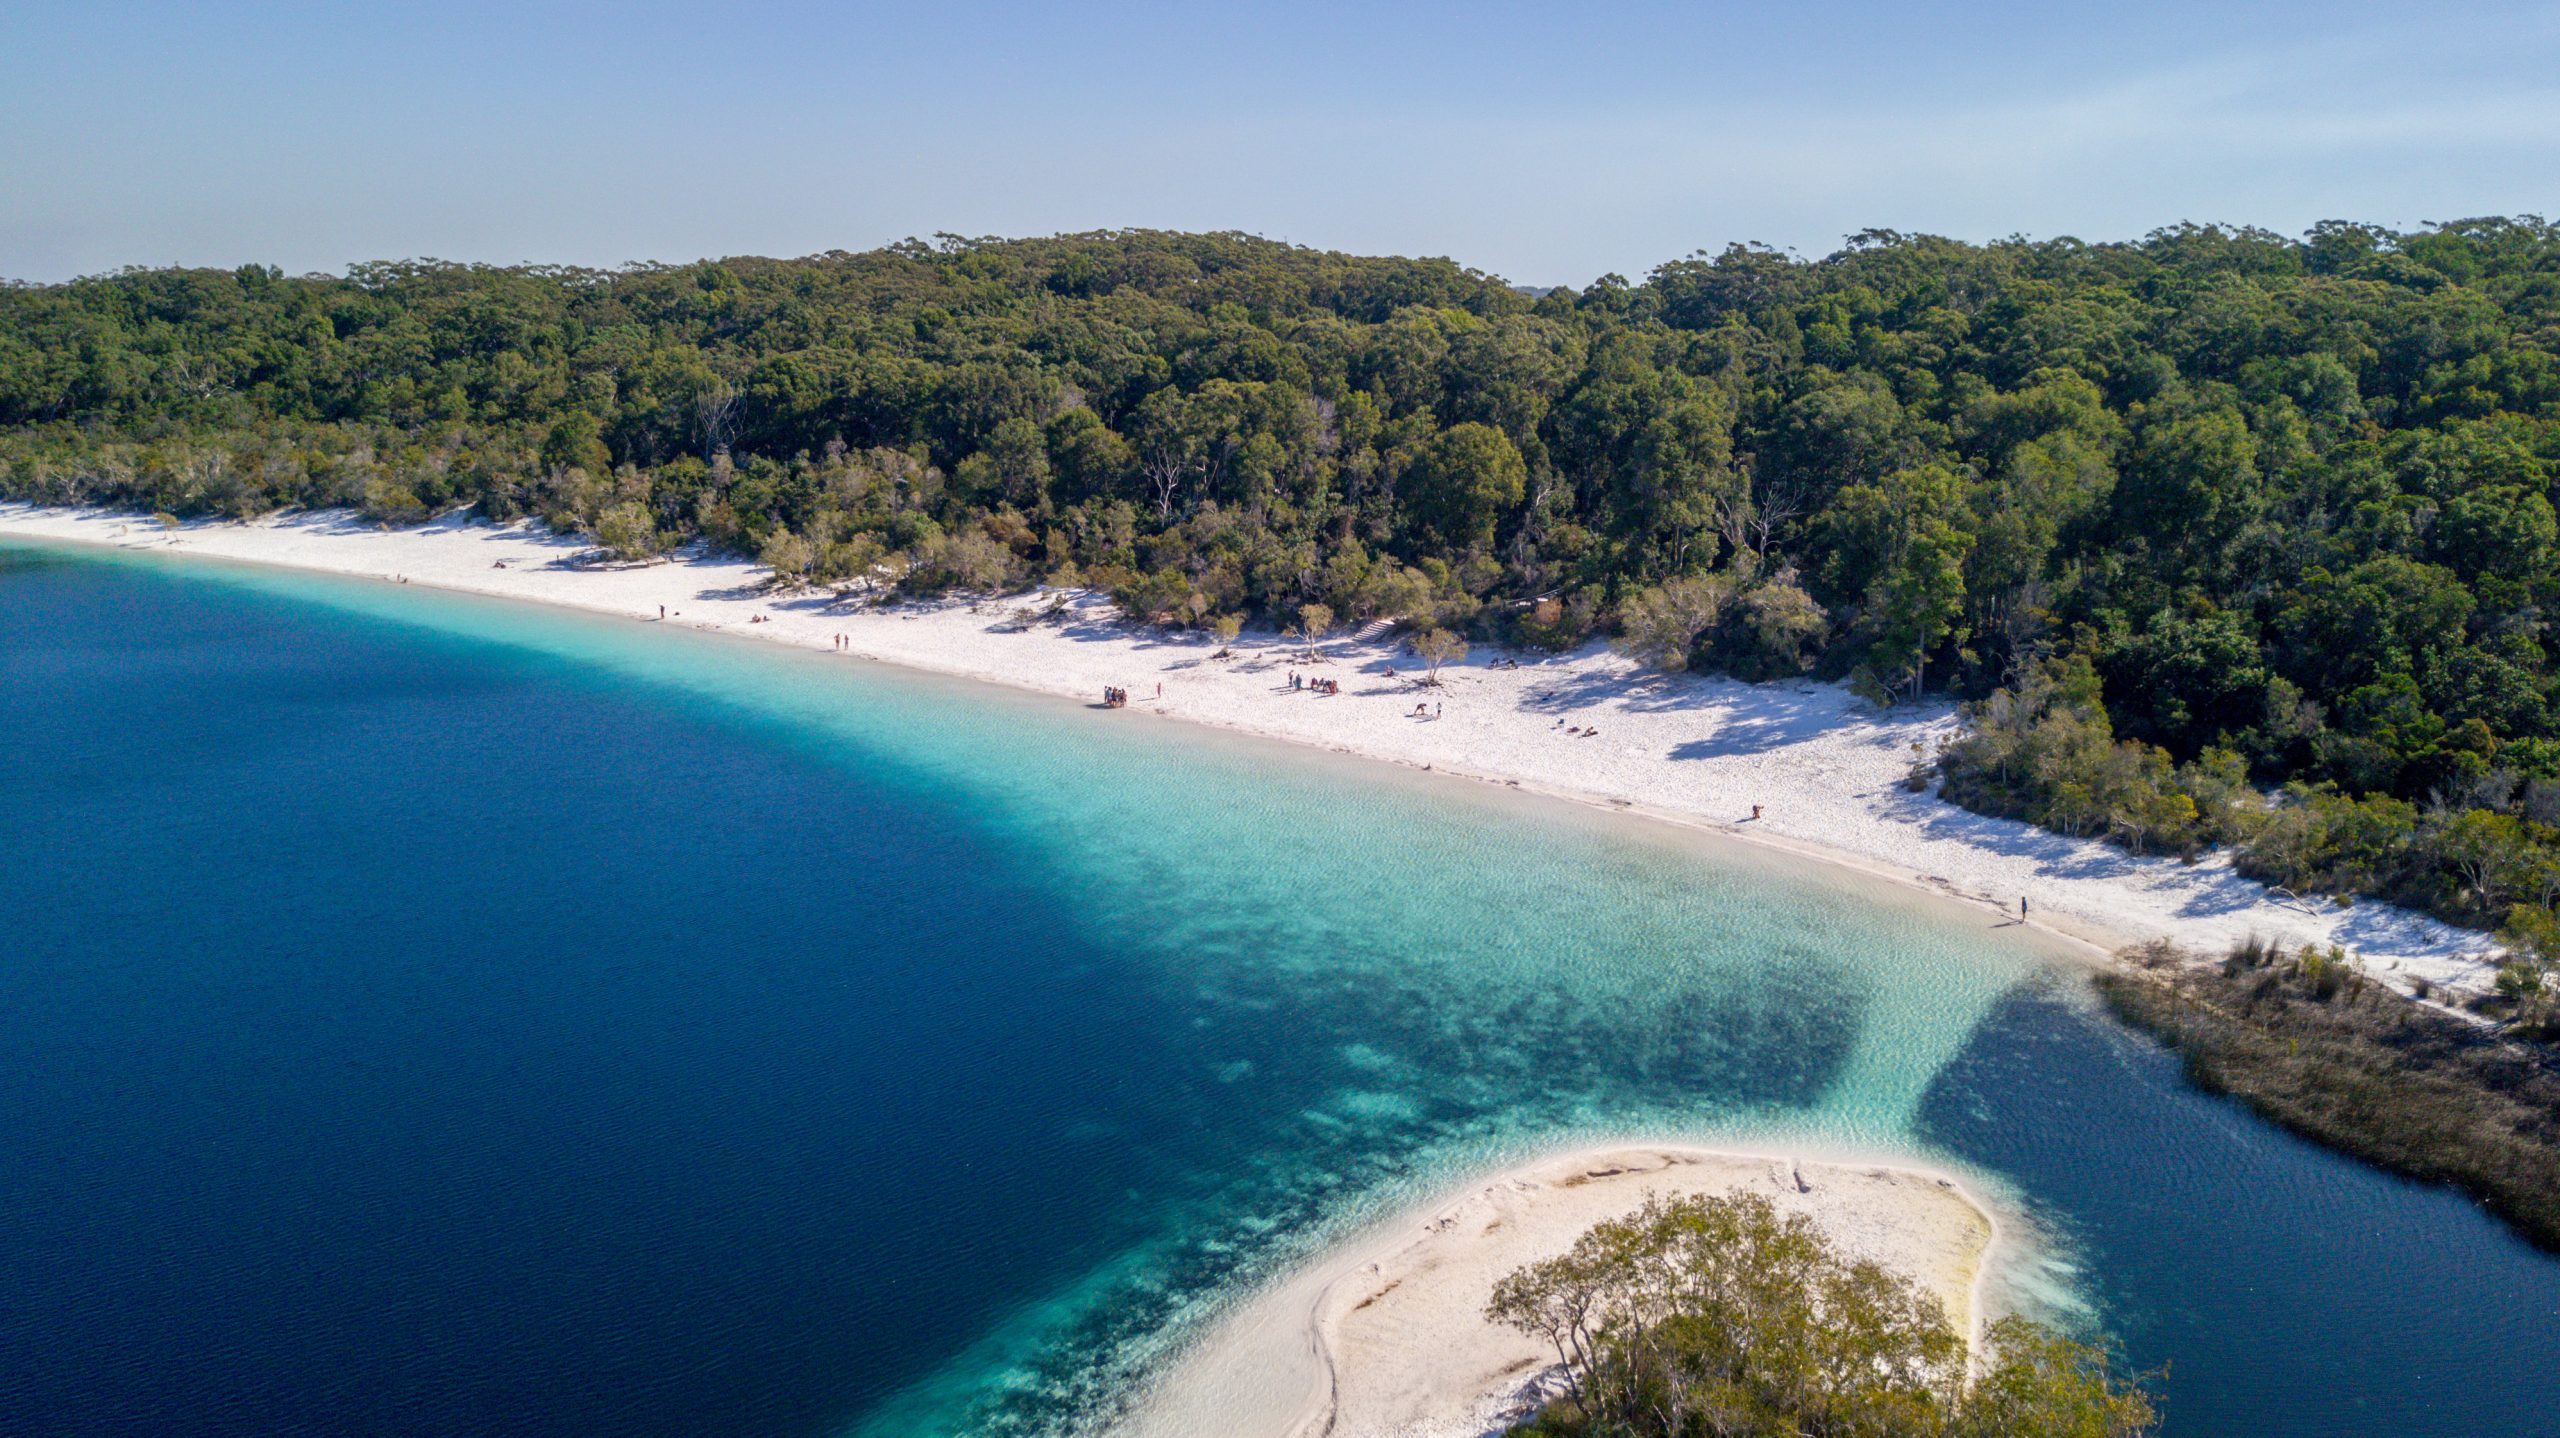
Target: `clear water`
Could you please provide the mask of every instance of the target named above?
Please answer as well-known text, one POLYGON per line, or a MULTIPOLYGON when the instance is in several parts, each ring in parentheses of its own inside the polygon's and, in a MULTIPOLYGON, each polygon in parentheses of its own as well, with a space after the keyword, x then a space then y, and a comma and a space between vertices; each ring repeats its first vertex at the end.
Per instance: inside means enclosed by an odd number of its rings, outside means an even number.
POLYGON ((349 581, 0 547, 0 1428, 53 1433, 1002 1434, 1092 1430, 1170 1343, 1314 1246, 1469 1169, 1563 1140, 1627 1133, 1891 1149, 1967 1165, 2014 1196, 2052 1236, 2068 1288, 2145 1363, 2164 1362, 2178 1434, 2549 1433, 2541 1393, 2560 1356, 2560 1272, 2460 1201, 2325 1157, 2179 1085, 2168 1061, 2093 1015, 2075 983, 1963 912, 1892 899, 1685 835, 1495 791, 772 647, 349 581))

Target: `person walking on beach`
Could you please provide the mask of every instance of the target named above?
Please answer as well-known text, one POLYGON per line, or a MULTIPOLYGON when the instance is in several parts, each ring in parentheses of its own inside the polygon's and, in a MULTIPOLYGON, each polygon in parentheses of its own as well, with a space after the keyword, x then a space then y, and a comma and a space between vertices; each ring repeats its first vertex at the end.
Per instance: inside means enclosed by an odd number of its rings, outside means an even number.
POLYGON ((2020 917, 2020 923, 2023 924, 2027 922, 2029 906, 2027 897, 2022 895, 2019 903, 2020 917))
POLYGON ((667 616, 666 608, 664 604, 659 604, 659 618, 663 621, 667 616))

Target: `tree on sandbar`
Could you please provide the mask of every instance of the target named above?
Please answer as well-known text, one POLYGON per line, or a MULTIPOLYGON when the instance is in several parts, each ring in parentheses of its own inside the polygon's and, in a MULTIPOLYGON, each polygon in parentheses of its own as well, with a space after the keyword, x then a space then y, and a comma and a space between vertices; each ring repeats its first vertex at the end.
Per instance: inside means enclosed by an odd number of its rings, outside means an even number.
POLYGON ((1568 1393, 1513 1432, 1559 1438, 2031 1438, 2140 1438, 2155 1431, 2156 1416, 2140 1384, 2111 1376, 2105 1351, 2013 1317, 1991 1327, 1980 1372, 1968 1380, 1967 1347, 1934 1297, 1878 1264, 1840 1256, 1809 1217, 1781 1215, 1764 1196, 1740 1194, 1651 1200, 1627 1218, 1597 1224, 1563 1255, 1517 1270, 1498 1283, 1485 1315, 1551 1346, 1564 1370, 1568 1393))

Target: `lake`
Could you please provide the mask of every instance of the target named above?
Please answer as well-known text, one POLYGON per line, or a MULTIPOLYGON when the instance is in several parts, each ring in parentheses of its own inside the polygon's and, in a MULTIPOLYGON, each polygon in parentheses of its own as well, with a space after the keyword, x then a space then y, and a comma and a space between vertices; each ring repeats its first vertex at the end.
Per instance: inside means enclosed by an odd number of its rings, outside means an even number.
POLYGON ((57 1434, 1037 1434, 1091 1432, 1176 1343, 1297 1258, 1475 1170, 1561 1143, 1629 1136, 1902 1154, 1959 1167, 2029 1217, 2037 1257, 2018 1282, 2055 1316, 2104 1327, 2161 1381, 2174 1435, 2560 1434, 2545 1393, 2560 1359, 2560 1270, 2460 1199, 2332 1158, 2182 1084, 2172 1059, 2098 1015, 2079 976, 1968 910, 1702 835, 1495 789, 772 645, 357 581, 0 542, 0 1428, 57 1434))

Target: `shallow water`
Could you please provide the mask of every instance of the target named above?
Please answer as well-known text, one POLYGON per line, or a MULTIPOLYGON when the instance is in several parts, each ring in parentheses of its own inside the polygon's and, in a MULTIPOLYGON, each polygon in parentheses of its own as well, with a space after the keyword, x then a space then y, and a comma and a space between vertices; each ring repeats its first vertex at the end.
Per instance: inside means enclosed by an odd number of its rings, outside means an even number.
POLYGON ((2560 1357, 2560 1273, 2453 1197, 2372 1176, 2182 1089, 2166 1059, 2092 1016, 2076 985, 1973 913, 1577 807, 809 653, 361 582, 17 546, 0 558, 0 1138, 21 1177, 0 1200, 0 1408, 45 1432, 1035 1433, 1090 1427, 1174 1341, 1299 1254, 1470 1169, 1564 1140, 1630 1134, 1890 1149, 1971 1166, 2051 1233, 2060 1284, 2168 1378, 2173 1433, 2541 1432, 2540 1379, 2560 1357))

